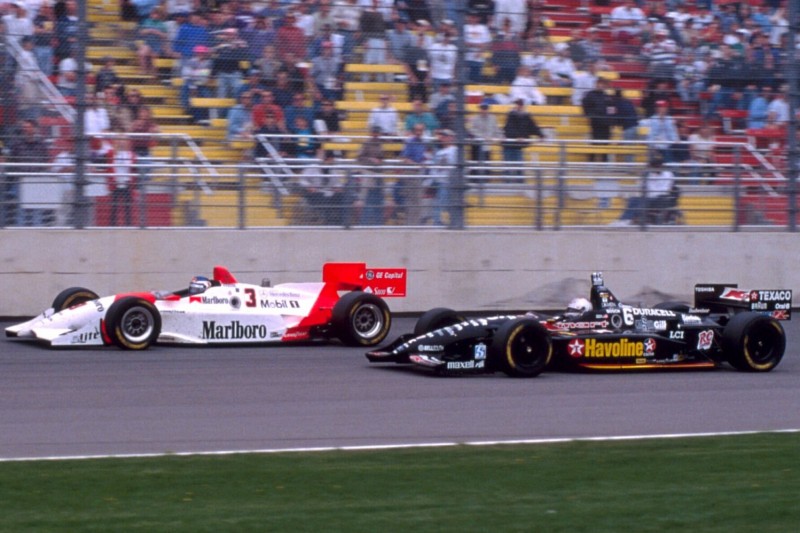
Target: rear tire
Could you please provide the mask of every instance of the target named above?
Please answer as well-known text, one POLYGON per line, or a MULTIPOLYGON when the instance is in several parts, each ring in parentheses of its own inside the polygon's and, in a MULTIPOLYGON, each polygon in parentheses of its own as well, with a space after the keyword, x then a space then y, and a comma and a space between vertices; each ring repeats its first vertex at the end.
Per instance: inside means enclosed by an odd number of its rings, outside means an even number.
POLYGON ((553 350, 551 337, 544 327, 536 320, 529 318, 516 318, 505 323, 496 331, 489 350, 489 357, 493 365, 509 376, 514 377, 524 377, 528 378, 538 376, 547 366, 550 362, 553 350))
POLYGON ((438 329, 456 324, 465 320, 460 315, 453 310, 448 308, 434 308, 422 314, 416 323, 413 332, 414 336, 420 336, 431 332, 438 329))
POLYGON ((55 298, 51 306, 57 312, 67 309, 74 306, 98 299, 99 297, 96 293, 88 289, 81 287, 71 287, 60 292, 55 298))
POLYGON ((161 315, 153 304, 139 297, 130 296, 122 298, 111 305, 106 315, 106 331, 113 344, 123 349, 132 350, 142 350, 146 349, 157 340, 161 330, 161 315))
POLYGON ((785 333, 780 323, 772 317, 750 312, 743 312, 733 316, 723 330, 722 341, 723 351, 729 363, 735 368, 742 371, 757 372, 765 372, 770 371, 778 365, 784 354, 786 342, 785 333))
POLYGON ((341 297, 334 307, 332 313, 332 323, 334 334, 347 346, 373 346, 379 344, 388 335, 391 325, 391 317, 388 306, 382 299, 372 294, 361 292, 350 292, 341 297))

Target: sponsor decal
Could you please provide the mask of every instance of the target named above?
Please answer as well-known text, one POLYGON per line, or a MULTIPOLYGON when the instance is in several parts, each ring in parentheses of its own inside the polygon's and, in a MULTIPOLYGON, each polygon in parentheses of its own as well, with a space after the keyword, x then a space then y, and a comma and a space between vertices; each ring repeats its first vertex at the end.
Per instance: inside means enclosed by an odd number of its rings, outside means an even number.
POLYGON ((269 299, 265 300, 260 300, 260 304, 261 308, 272 309, 296 309, 300 308, 300 302, 297 300, 273 299, 269 299))
POLYGON ((375 278, 375 274, 373 270, 367 270, 366 273, 366 279, 371 281, 372 280, 375 278))
POLYGON ((683 314, 682 317, 682 322, 685 324, 698 324, 702 322, 702 320, 700 317, 689 315, 683 314))
POLYGON ((729 288, 724 291, 721 295, 720 298, 736 300, 743 301, 747 301, 749 295, 747 291, 737 289, 729 288))
POLYGON ((282 338, 284 340, 305 340, 310 338, 310 332, 307 330, 296 330, 298 331, 293 331, 285 333, 282 338))
POLYGON ((699 350, 707 350, 711 348, 713 342, 714 334, 713 330, 706 330, 699 333, 698 337, 697 348, 699 350))
POLYGON ((303 297, 300 293, 289 291, 272 291, 268 294, 272 297, 279 298, 286 298, 295 299, 303 297))
POLYGON ((215 321, 203 321, 203 329, 201 338, 209 340, 232 340, 255 339, 264 339, 268 337, 268 328, 264 325, 243 325, 238 321, 234 321, 229 324, 219 324, 215 321))
POLYGON ((209 305, 219 305, 223 304, 227 305, 231 303, 228 298, 223 298, 215 296, 210 297, 206 296, 191 296, 189 299, 189 303, 199 303, 209 305))
POLYGON ((452 361, 447 363, 446 368, 449 370, 464 370, 479 369, 484 368, 485 362, 483 361, 452 361))
POLYGON ((485 360, 487 356, 487 348, 485 344, 481 343, 474 346, 474 360, 485 360))
POLYGON ((672 339, 679 340, 683 340, 685 337, 685 332, 683 331, 671 331, 669 334, 669 338, 672 339))
MULTIPOLYGON (((382 279, 398 280, 403 279, 405 274, 404 270, 387 270, 385 271, 380 271, 374 272, 374 279, 382 279)), ((369 276, 370 272, 367 273, 368 280, 373 278, 369 276)))
POLYGON ((103 304, 99 301, 101 300, 94 300, 92 303, 94 304, 97 312, 104 312, 105 310, 103 304))
POLYGON ((714 287, 709 287, 702 286, 698 287, 695 287, 695 292, 698 293, 712 293, 715 291, 714 287))
POLYGON ((559 322, 554 324, 555 329, 561 330, 582 329, 595 329, 599 328, 602 329, 608 328, 609 322, 605 320, 599 321, 573 322, 559 322))
POLYGON ((607 358, 630 357, 640 357, 653 354, 656 349, 656 340, 649 338, 642 342, 623 339, 611 342, 594 339, 574 339, 567 344, 569 356, 576 358, 582 357, 607 358))
POLYGON ((442 345, 418 345, 417 349, 422 352, 439 352, 444 350, 444 346, 442 345))
POLYGON ((776 310, 771 313, 772 317, 778 320, 788 320, 789 318, 789 314, 787 311, 783 310, 776 310))
POLYGON ((678 316, 675 312, 663 309, 640 308, 630 307, 623 307, 623 316, 625 324, 633 326, 637 317, 649 317, 670 318, 674 318, 678 316))
POLYGON ((101 336, 99 329, 95 329, 94 331, 81 333, 73 337, 70 341, 71 344, 86 344, 95 341, 100 340, 101 336))
POLYGON ((788 290, 761 290, 755 291, 755 290, 750 293, 750 301, 771 302, 781 302, 792 299, 792 291, 788 290))

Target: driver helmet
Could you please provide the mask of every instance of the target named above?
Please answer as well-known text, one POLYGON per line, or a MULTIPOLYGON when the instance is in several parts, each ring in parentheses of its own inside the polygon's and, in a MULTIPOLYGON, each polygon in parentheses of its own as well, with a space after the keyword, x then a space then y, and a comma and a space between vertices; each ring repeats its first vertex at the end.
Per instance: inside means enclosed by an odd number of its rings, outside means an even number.
POLYGON ((198 294, 206 291, 212 285, 211 281, 207 278, 203 276, 196 276, 191 279, 189 290, 189 294, 198 294))
POLYGON ((585 312, 590 311, 593 309, 592 305, 588 299, 584 298, 575 298, 570 301, 567 307, 567 313, 581 314, 585 312))

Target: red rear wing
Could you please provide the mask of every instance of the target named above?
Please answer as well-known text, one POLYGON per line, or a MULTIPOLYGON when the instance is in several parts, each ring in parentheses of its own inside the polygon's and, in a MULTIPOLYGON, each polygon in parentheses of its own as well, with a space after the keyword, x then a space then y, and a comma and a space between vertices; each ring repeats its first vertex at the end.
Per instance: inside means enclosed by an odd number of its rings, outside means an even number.
POLYGON ((365 263, 326 263, 323 267, 323 282, 335 285, 338 290, 360 290, 382 297, 405 297, 407 284, 407 270, 403 268, 368 268, 365 263))

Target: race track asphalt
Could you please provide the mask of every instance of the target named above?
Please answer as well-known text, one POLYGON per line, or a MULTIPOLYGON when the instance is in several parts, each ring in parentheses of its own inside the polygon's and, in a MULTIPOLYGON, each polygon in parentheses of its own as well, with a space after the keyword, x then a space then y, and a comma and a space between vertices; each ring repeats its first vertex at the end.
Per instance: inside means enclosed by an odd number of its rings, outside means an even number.
MULTIPOLYGON (((767 374, 749 374, 727 369, 697 372, 667 372, 631 374, 580 374, 546 373, 533 380, 510 379, 501 374, 460 378, 439 378, 398 368, 369 365, 360 349, 327 345, 229 348, 188 348, 157 346, 145 352, 125 352, 112 348, 85 350, 51 350, 38 345, 0 338, 0 459, 177 452, 199 452, 606 436, 622 436, 800 429, 800 319, 787 323, 788 351, 779 368, 767 374)), ((397 319, 389 338, 413 328, 412 318, 397 319)))

